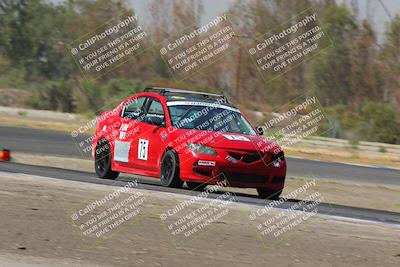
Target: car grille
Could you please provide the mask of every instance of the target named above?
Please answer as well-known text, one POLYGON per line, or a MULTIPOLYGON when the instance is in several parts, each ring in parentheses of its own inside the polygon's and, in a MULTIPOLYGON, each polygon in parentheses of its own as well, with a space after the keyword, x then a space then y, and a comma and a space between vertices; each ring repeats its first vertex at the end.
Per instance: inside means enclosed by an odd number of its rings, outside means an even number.
POLYGON ((253 151, 255 152, 245 152, 247 151, 239 152, 235 152, 232 151, 228 152, 229 155, 230 156, 237 160, 241 161, 245 163, 252 163, 261 160, 264 156, 265 154, 261 152, 253 151))
POLYGON ((236 182, 240 182, 259 183, 264 183, 266 182, 268 177, 263 175, 244 174, 240 173, 223 172, 223 173, 225 177, 228 181, 236 182))
POLYGON ((272 184, 283 184, 285 179, 285 177, 283 176, 276 176, 272 178, 272 184))

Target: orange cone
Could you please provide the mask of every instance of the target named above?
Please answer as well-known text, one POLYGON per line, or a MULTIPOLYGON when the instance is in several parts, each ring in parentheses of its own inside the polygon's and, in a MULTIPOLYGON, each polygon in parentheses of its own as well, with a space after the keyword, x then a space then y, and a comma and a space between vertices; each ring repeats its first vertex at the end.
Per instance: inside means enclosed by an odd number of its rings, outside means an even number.
POLYGON ((10 151, 7 149, 2 149, 4 150, 0 151, 0 161, 10 161, 10 151))

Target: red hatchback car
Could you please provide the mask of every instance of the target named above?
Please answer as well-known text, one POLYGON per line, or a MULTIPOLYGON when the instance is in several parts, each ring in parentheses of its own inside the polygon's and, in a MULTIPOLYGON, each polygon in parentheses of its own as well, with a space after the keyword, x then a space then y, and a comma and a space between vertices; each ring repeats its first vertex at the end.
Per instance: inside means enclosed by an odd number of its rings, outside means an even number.
POLYGON ((93 140, 93 156, 95 160, 95 167, 97 175, 102 178, 114 179, 122 172, 161 178, 161 185, 175 187, 181 187, 185 181, 189 189, 203 189, 209 184, 219 184, 224 181, 226 185, 235 187, 256 188, 260 197, 274 199, 278 198, 284 186, 286 171, 286 164, 283 152, 279 146, 262 138, 262 129, 253 127, 245 116, 236 108, 230 104, 224 96, 215 94, 174 89, 160 88, 146 88, 143 93, 136 94, 123 101, 118 107, 113 110, 105 112, 98 118, 98 124, 93 140))

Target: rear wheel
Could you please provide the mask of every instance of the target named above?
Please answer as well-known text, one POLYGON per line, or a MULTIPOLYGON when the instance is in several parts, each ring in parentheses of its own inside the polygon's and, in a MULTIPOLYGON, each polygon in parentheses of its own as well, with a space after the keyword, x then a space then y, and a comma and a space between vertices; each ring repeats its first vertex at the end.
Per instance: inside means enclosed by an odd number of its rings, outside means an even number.
POLYGON ((271 189, 265 188, 257 188, 257 191, 260 198, 265 199, 275 200, 279 199, 280 194, 282 193, 282 189, 278 190, 271 189))
POLYGON ((202 191, 206 188, 207 184, 207 183, 190 182, 186 181, 186 183, 189 189, 191 190, 202 191))
POLYGON ((179 160, 177 154, 172 150, 168 150, 164 153, 161 164, 160 179, 161 183, 163 186, 179 188, 183 185, 184 182, 179 178, 179 160))
POLYGON ((95 170, 98 177, 108 179, 115 179, 118 177, 119 173, 120 172, 116 172, 111 169, 111 149, 109 144, 107 140, 105 139, 101 139, 97 144, 95 154, 95 170))

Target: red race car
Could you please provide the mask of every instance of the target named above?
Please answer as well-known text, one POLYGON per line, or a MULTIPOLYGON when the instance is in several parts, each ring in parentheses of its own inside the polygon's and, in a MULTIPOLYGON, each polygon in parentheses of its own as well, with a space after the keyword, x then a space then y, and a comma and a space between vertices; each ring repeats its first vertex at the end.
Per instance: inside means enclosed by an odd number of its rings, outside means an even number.
POLYGON ((102 178, 116 179, 120 172, 156 177, 160 179, 162 186, 181 187, 185 181, 189 189, 203 189, 209 184, 223 184, 234 187, 257 188, 260 197, 274 199, 278 198, 284 186, 286 171, 286 164, 283 152, 279 146, 262 138, 262 128, 254 128, 245 116, 222 95, 174 89, 160 88, 146 88, 143 93, 136 94, 123 101, 118 107, 113 110, 105 112, 99 117, 96 132, 93 138, 92 152, 95 162, 95 169, 98 176, 102 178))

